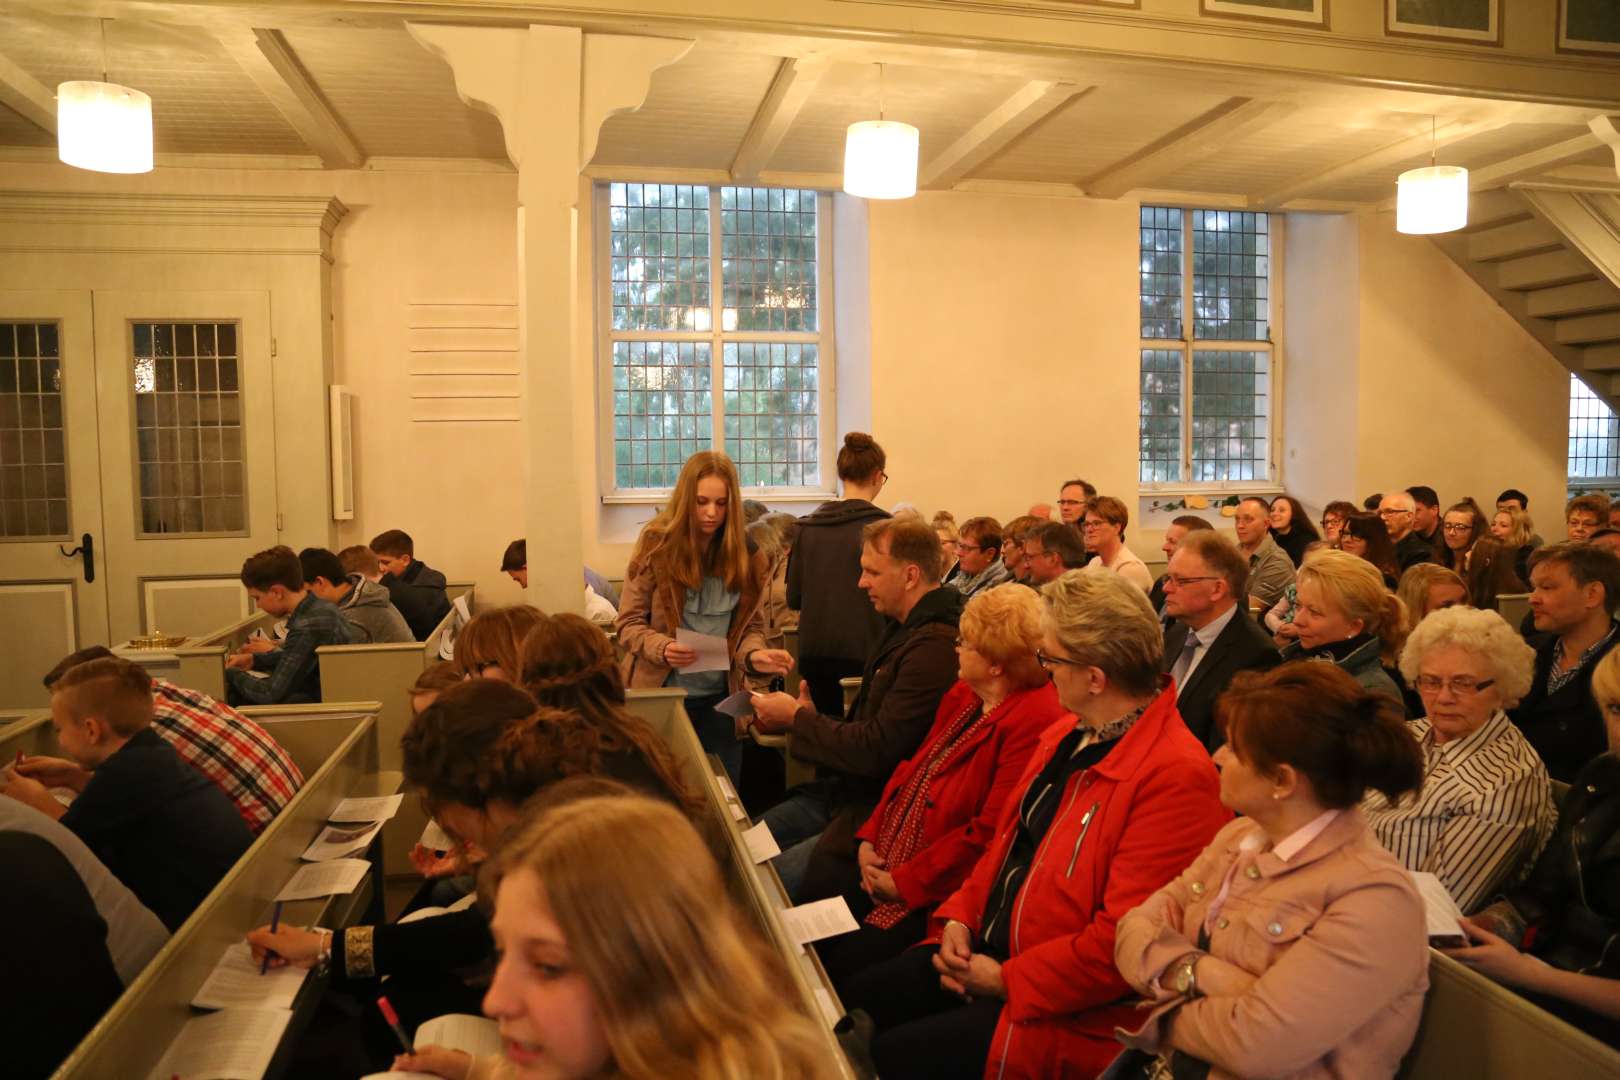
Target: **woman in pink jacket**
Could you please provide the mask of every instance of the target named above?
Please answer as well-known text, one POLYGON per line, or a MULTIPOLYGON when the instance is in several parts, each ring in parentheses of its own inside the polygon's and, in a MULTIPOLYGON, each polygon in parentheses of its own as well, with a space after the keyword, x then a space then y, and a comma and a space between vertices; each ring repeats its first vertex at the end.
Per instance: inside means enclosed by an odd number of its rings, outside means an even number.
POLYGON ((1422 759, 1402 720, 1400 703, 1365 689, 1335 665, 1293 662, 1263 674, 1241 674, 1217 706, 1228 740, 1217 753, 1223 803, 1243 815, 1224 828, 1185 872, 1124 917, 1117 927, 1115 958, 1122 976, 1155 1005, 1145 1024, 1119 1037, 1140 1053, 1131 1065, 1118 1061, 1110 1076, 1392 1078, 1416 1033, 1427 983, 1428 956, 1423 904, 1403 867, 1379 843, 1357 808, 1366 789, 1377 789, 1393 801, 1422 783, 1422 759))

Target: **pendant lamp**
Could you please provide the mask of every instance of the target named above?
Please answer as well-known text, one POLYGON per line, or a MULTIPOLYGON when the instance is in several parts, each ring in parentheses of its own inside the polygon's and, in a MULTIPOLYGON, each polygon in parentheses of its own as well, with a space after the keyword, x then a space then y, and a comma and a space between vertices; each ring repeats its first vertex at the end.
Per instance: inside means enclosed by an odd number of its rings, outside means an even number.
POLYGON ((69 165, 97 172, 128 174, 150 172, 153 167, 153 132, 151 98, 143 92, 106 81, 106 25, 102 19, 103 81, 69 81, 57 85, 58 159, 69 165))
POLYGON ((1451 232, 1465 227, 1468 220, 1469 181, 1467 168, 1455 166, 1439 166, 1435 164, 1434 122, 1431 118, 1431 166, 1402 172, 1397 181, 1397 231, 1405 234, 1428 235, 1451 232))
POLYGON ((882 64, 880 70, 879 120, 851 123, 846 134, 843 190, 848 194, 871 199, 900 199, 912 197, 916 192, 920 134, 916 127, 900 122, 883 119, 882 64))

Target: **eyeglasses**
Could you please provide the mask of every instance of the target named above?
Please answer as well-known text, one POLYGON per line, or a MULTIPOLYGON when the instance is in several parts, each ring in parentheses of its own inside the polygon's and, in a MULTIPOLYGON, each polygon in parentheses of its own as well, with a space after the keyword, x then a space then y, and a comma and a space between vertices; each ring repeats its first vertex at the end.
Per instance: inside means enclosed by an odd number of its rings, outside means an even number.
POLYGON ((956 545, 958 552, 975 552, 984 550, 983 546, 962 541, 958 541, 956 545))
POLYGON ((1416 512, 1411 509, 1385 508, 1380 508, 1377 512, 1380 517, 1390 517, 1405 514, 1412 514, 1416 512))
POLYGON ((1031 551, 1025 549, 1023 553, 1026 559, 1032 559, 1055 553, 1043 550, 1031 551))
POLYGON ((1211 575, 1201 576, 1181 576, 1170 574, 1166 578, 1166 584, 1173 584, 1179 589, 1198 582, 1214 581, 1223 580, 1220 576, 1211 575))
POLYGON ((1084 505, 1084 500, 1066 499, 1060 499, 1056 502, 1060 506, 1079 506, 1084 505))
POLYGON ((1344 524, 1344 519, 1339 517, 1330 517, 1321 518, 1320 524, 1324 528, 1341 528, 1344 524))
POLYGON ((1050 672, 1060 665, 1064 666, 1083 667, 1089 666, 1081 661, 1070 658, 1052 656, 1044 652, 1044 650, 1039 649, 1035 652, 1037 661, 1042 668, 1050 672))
POLYGON ((1444 523, 1442 526, 1443 531, 1449 533, 1465 533, 1473 530, 1473 525, 1468 523, 1444 523))
POLYGON ((1477 680, 1468 676, 1457 676, 1446 680, 1436 676, 1420 675, 1415 680, 1416 687, 1422 693, 1436 694, 1443 686, 1449 688, 1453 695, 1460 697, 1469 697, 1494 685, 1495 679, 1477 680))
POLYGON ((1098 529, 1106 526, 1110 523, 1104 520, 1097 520, 1087 519, 1082 522, 1082 529, 1098 529))

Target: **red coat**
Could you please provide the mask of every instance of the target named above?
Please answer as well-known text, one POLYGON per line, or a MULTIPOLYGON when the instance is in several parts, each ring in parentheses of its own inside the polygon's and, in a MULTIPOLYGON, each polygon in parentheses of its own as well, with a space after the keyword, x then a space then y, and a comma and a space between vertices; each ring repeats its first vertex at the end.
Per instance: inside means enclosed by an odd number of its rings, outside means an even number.
MULTIPOLYGON (((1013 907, 1009 958, 1000 968, 1007 996, 985 1069, 988 1080, 1023 1078, 1090 1078, 1099 1074, 1122 1048, 1112 1035, 1115 1025, 1141 1020, 1131 1003, 1135 995, 1114 964, 1115 926, 1122 917, 1190 865, 1232 815, 1218 799, 1219 778, 1207 751, 1179 719, 1172 688, 1166 688, 1100 763, 1071 777, 1013 907)), ((1025 793, 1075 722, 1064 718, 1043 733, 1014 796, 1004 804, 997 835, 965 884, 935 912, 935 931, 949 918, 966 924, 977 937, 988 897, 1012 845, 1025 793)))
MULTIPOLYGON (((994 836, 1004 803, 1017 787, 1041 734, 1065 713, 1050 681, 1036 688, 1011 693, 998 707, 995 717, 961 745, 930 783, 919 846, 912 858, 888 869, 908 909, 934 906, 950 896, 963 882, 994 836)), ((885 812, 934 752, 946 729, 978 699, 967 683, 958 680, 943 697, 932 728, 915 754, 896 767, 873 814, 857 833, 857 839, 876 844, 885 812)))

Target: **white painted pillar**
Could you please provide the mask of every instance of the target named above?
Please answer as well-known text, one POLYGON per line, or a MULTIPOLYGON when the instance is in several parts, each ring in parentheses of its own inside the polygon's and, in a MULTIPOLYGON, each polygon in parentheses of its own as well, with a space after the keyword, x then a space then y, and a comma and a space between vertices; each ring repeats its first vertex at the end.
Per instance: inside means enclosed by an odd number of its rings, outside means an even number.
MULTIPOLYGON (((451 65, 461 99, 496 116, 502 124, 509 156, 518 169, 518 271, 526 446, 524 490, 530 602, 549 612, 584 611, 582 574, 585 528, 595 528, 595 515, 585 516, 587 492, 581 491, 581 476, 595 475, 580 458, 578 446, 594 446, 594 414, 577 416, 572 357, 588 343, 589 329, 577 317, 580 290, 589 286, 577 279, 580 208, 580 172, 594 154, 601 125, 611 115, 641 107, 654 71, 682 57, 694 42, 687 40, 592 34, 574 28, 542 25, 514 28, 406 24, 416 40, 451 65)), ((446 507, 447 512, 477 514, 477 507, 446 507)))

